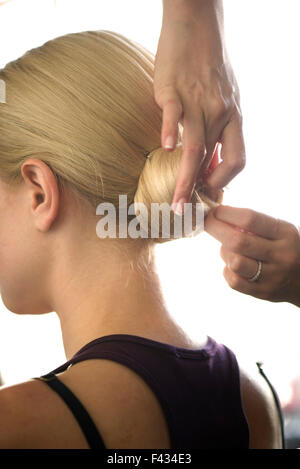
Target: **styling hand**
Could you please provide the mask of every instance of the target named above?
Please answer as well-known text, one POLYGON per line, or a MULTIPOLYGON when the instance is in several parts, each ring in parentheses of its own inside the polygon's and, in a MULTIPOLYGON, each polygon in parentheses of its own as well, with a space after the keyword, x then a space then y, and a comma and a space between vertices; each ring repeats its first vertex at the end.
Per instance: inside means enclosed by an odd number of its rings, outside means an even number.
POLYGON ((222 1, 218 0, 163 0, 164 10, 162 26, 155 62, 154 85, 155 98, 163 113, 162 136, 162 146, 171 150, 175 148, 178 138, 179 124, 183 124, 183 132, 182 136, 183 150, 176 187, 174 192, 172 209, 176 208, 176 203, 181 201, 177 207, 180 214, 183 202, 189 202, 195 182, 201 180, 211 189, 222 189, 245 166, 245 154, 238 86, 228 59, 224 41, 222 1), (209 170, 212 159, 218 151, 222 160, 213 171, 209 170))

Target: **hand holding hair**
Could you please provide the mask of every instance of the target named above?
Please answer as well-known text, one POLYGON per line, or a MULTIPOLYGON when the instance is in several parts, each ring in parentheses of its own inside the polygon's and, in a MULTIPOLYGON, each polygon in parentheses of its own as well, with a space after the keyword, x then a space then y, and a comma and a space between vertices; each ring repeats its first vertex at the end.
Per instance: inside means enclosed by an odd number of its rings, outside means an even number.
POLYGON ((182 204, 176 205, 177 202, 189 202, 196 181, 205 175, 207 184, 211 189, 221 189, 231 181, 245 166, 245 149, 242 130, 242 119, 238 86, 228 58, 224 42, 223 9, 221 0, 163 0, 163 16, 162 27, 157 50, 155 65, 154 85, 155 99, 163 112, 163 120, 161 136, 163 148, 171 150, 175 148, 178 136, 178 124, 183 124, 183 154, 173 198, 173 208, 180 212, 182 204), (219 151, 218 144, 222 145, 221 155, 222 162, 212 171, 207 171, 214 155, 219 151))
POLYGON ((221 250, 221 256, 225 263, 224 276, 230 287, 243 293, 262 299, 275 302, 289 302, 300 307, 300 231, 292 224, 249 209, 224 206, 220 206, 209 213, 205 221, 205 230, 222 243, 221 250))

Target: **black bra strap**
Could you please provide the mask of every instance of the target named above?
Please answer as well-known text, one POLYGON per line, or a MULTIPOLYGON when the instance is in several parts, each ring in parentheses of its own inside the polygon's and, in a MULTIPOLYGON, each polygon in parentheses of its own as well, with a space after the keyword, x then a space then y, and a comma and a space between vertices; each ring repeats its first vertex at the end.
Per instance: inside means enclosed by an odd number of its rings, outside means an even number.
POLYGON ((285 449, 285 444, 284 425, 283 416, 281 407, 279 399, 277 394, 274 388, 262 368, 263 364, 262 362, 256 362, 256 364, 260 373, 264 378, 269 386, 273 395, 278 412, 280 420, 281 431, 282 441, 282 448, 285 449))
POLYGON ((84 434, 91 449, 106 449, 103 440, 90 416, 79 400, 77 398, 65 384, 57 378, 55 374, 49 372, 49 374, 39 377, 32 379, 40 380, 46 383, 62 398, 69 407, 81 428, 84 434))

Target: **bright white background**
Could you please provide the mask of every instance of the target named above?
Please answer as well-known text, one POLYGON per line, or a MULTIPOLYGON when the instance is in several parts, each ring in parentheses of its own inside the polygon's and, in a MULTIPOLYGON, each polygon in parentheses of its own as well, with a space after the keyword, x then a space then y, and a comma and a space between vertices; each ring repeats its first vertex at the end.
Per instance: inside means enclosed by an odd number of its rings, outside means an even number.
MULTIPOLYGON (((300 30, 299 26, 300 0, 224 0, 227 44, 241 91, 244 127, 248 163, 243 173, 234 180, 225 194, 224 203, 254 209, 299 224, 299 158, 298 139, 299 131, 300 77, 299 56, 300 30)), ((262 360, 283 402, 288 401, 290 380, 300 372, 300 309, 286 303, 276 304, 260 301, 233 291, 227 285, 222 275, 223 263, 219 256, 219 243, 204 233, 194 240, 182 240, 158 247, 158 262, 167 301, 174 316, 183 328, 195 339, 204 332, 232 348, 241 359, 262 360)), ((107 29, 119 32, 142 44, 155 54, 160 31, 162 12, 161 0, 144 1, 136 0, 13 0, 0 8, 0 67, 51 38, 67 33, 91 29, 107 29)), ((43 316, 15 316, 0 303, 0 367, 5 384, 13 384, 50 371, 65 361, 59 322, 54 312, 43 316)))

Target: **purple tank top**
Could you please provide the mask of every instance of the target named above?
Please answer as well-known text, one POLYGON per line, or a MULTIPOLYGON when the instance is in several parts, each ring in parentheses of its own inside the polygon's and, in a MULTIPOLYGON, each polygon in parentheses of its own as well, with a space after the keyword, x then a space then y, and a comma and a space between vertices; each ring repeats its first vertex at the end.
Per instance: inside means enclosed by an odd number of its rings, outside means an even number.
POLYGON ((130 368, 143 378, 155 394, 161 405, 169 428, 172 449, 220 449, 224 448, 235 449, 249 447, 249 430, 247 420, 242 407, 240 384, 239 367, 234 353, 228 348, 209 337, 206 346, 198 350, 191 350, 129 334, 112 334, 94 340, 84 346, 69 360, 61 366, 52 371, 49 375, 63 372, 71 365, 84 360, 99 358, 112 360, 130 368))

